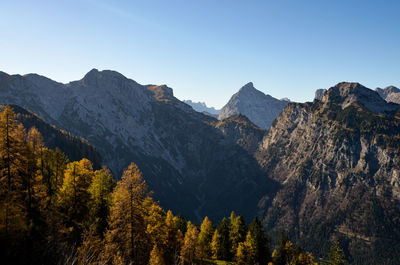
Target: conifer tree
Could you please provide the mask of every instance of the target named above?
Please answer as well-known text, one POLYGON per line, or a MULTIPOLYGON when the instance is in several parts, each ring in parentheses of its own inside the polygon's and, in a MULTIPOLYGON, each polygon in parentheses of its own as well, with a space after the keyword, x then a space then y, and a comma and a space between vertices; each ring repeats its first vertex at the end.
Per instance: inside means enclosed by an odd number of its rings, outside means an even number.
POLYGON ((198 231, 197 227, 190 222, 188 222, 187 229, 186 233, 185 234, 183 245, 181 249, 181 260, 183 264, 193 264, 195 260, 196 256, 196 246, 198 235, 198 231))
POLYGON ((181 220, 177 217, 174 217, 170 209, 166 214, 165 221, 166 244, 164 252, 164 259, 167 264, 176 264, 180 257, 180 252, 181 246, 183 242, 183 232, 179 229, 177 223, 181 220))
POLYGON ((342 265, 346 264, 345 257, 343 250, 340 248, 338 239, 337 240, 333 242, 329 252, 328 255, 329 259, 323 262, 323 264, 330 265, 342 265))
POLYGON ((212 257, 213 259, 217 259, 221 256, 220 252, 221 246, 220 247, 221 242, 220 235, 218 229, 215 229, 212 239, 211 243, 211 247, 212 257))
POLYGON ((220 241, 219 246, 220 244, 219 257, 217 258, 224 260, 229 261, 232 259, 231 252, 231 247, 232 249, 230 238, 230 225, 226 218, 223 218, 223 219, 220 224, 218 229, 220 236, 220 241))
POLYGON ((138 264, 146 264, 149 259, 149 253, 147 248, 149 244, 146 234, 145 212, 143 208, 143 204, 148 194, 146 183, 143 179, 142 174, 136 164, 131 163, 128 168, 124 171, 123 175, 113 192, 112 199, 112 204, 110 210, 110 216, 109 229, 106 235, 106 255, 114 259, 114 263, 122 262, 127 264, 131 263, 138 264))
POLYGON ((111 197, 114 185, 111 173, 107 168, 95 171, 93 180, 88 189, 91 198, 90 203, 90 216, 91 225, 94 225, 97 233, 102 239, 108 226, 107 220, 109 215, 109 210, 111 202, 111 197))
POLYGON ((157 244, 155 244, 150 254, 149 265, 164 265, 166 264, 164 260, 164 258, 159 248, 158 248, 157 244))
POLYGON ((15 113, 12 110, 7 104, 0 113, 0 212, 0 231, 4 233, 7 237, 11 233, 18 231, 22 231, 27 229, 26 225, 26 211, 24 211, 25 206, 23 201, 25 195, 22 191, 23 180, 23 176, 26 175, 26 146, 24 141, 25 135, 25 129, 17 122, 15 113))
POLYGON ((269 242, 268 238, 266 236, 265 232, 262 227, 261 223, 258 219, 257 216, 250 225, 249 228, 250 237, 252 248, 253 250, 254 248, 255 256, 255 261, 261 265, 263 264, 267 264, 269 260, 270 255, 269 242))
POLYGON ((231 250, 232 256, 236 256, 237 248, 240 242, 244 242, 245 238, 246 238, 247 228, 245 224, 244 220, 242 216, 236 216, 236 214, 232 211, 230 218, 230 240, 232 244, 232 246, 231 250))
POLYGON ((58 204, 62 214, 66 228, 64 232, 70 240, 79 242, 81 233, 85 227, 85 221, 87 221, 89 216, 89 210, 90 194, 88 189, 93 179, 93 168, 91 163, 88 159, 83 159, 78 162, 73 162, 68 164, 65 173, 63 184, 60 190, 58 200, 58 204))
POLYGON ((208 259, 212 256, 211 249, 211 243, 214 232, 214 228, 212 222, 208 219, 207 215, 203 221, 200 228, 197 245, 197 251, 198 259, 202 260, 204 259, 208 259))

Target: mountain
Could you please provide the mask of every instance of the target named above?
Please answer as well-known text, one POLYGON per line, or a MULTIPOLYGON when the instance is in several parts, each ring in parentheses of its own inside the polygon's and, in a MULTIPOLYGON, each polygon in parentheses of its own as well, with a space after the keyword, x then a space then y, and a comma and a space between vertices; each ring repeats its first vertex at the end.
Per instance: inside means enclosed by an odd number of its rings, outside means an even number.
POLYGON ((93 69, 80 80, 62 84, 35 74, 23 75, 10 75, 0 72, 0 103, 16 104, 32 111, 40 116, 43 120, 75 135, 86 139, 97 148, 103 159, 104 163, 119 177, 123 169, 133 160, 143 172, 149 186, 155 193, 162 206, 197 221, 206 215, 215 220, 220 217, 229 215, 231 209, 239 212, 249 219, 256 215, 257 203, 263 192, 274 189, 275 182, 265 177, 251 153, 254 149, 261 137, 244 136, 245 131, 258 132, 248 120, 246 125, 240 124, 221 129, 216 119, 195 111, 191 107, 175 98, 172 89, 164 85, 142 85, 114 71, 100 71, 93 69), (238 136, 233 139, 230 135, 238 136))
POLYGON ((183 102, 191 106, 195 111, 203 113, 214 117, 218 117, 220 110, 218 110, 213 107, 209 107, 204 103, 206 102, 194 102, 190 100, 184 100, 183 102))
POLYGON ((400 104, 400 89, 396 88, 398 87, 391 86, 387 86, 389 87, 383 88, 385 89, 377 88, 374 90, 384 99, 388 102, 392 102, 395 103, 400 104))
POLYGON ((289 231, 290 237, 319 257, 329 249, 329 241, 334 238, 339 238, 352 264, 398 264, 400 257, 400 105, 385 102, 377 93, 357 83, 339 83, 324 93, 320 100, 309 103, 290 103, 275 121, 264 137, 255 155, 268 176, 280 183, 281 187, 271 202, 270 194, 265 193, 265 198, 259 202, 259 210, 266 228, 274 237, 283 229, 289 231))
POLYGON ((41 134, 43 138, 44 144, 47 148, 54 149, 58 148, 72 161, 76 161, 83 158, 87 158, 92 161, 94 169, 100 169, 102 165, 101 157, 97 150, 83 138, 76 137, 65 131, 59 129, 47 123, 35 114, 27 110, 16 105, 9 105, 17 116, 17 120, 23 125, 27 132, 34 126, 41 134))
POLYGON ((317 89, 315 93, 315 95, 314 99, 321 100, 322 97, 325 91, 328 91, 325 89, 317 89))
POLYGON ((218 117, 219 120, 222 120, 239 113, 249 118, 254 124, 263 129, 268 129, 272 123, 275 118, 280 114, 284 107, 288 104, 288 100, 279 100, 269 95, 266 95, 260 91, 254 88, 253 83, 250 82, 241 88, 238 92, 234 94, 226 105, 222 108, 218 117))

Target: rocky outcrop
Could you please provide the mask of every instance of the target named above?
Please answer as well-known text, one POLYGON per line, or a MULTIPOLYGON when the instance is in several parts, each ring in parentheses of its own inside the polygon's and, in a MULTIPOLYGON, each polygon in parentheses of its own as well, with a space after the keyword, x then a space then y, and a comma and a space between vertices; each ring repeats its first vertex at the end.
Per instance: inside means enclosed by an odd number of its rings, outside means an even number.
POLYGON ((272 123, 275 118, 280 114, 284 107, 288 104, 288 100, 279 100, 269 95, 266 95, 260 91, 254 88, 253 83, 250 82, 241 88, 238 92, 234 94, 226 105, 222 108, 218 118, 219 120, 223 120, 236 114, 241 114, 245 116, 257 126, 263 129, 268 129, 272 123))
POLYGON ((314 99, 318 100, 322 100, 321 99, 323 95, 327 90, 325 89, 317 89, 315 93, 314 99))
POLYGON ((268 176, 281 183, 282 187, 273 199, 268 194, 258 203, 265 227, 275 236, 281 229, 288 230, 298 243, 312 251, 318 257, 328 250, 329 239, 339 238, 346 248, 350 261, 356 264, 396 264, 400 256, 393 253, 400 253, 400 139, 400 118, 399 105, 387 103, 375 92, 356 83, 340 83, 323 94, 321 100, 303 104, 293 103, 288 105, 265 135, 256 156, 268 176))

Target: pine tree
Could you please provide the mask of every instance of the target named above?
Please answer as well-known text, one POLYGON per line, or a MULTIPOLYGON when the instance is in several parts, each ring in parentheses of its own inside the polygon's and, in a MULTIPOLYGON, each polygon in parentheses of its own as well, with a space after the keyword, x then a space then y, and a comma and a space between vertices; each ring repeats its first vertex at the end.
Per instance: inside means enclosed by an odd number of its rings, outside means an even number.
POLYGON ((186 233, 185 234, 183 245, 181 249, 181 260, 183 264, 193 264, 194 261, 196 256, 196 246, 198 235, 198 231, 197 227, 190 222, 188 222, 187 229, 186 233))
POLYGON ((200 228, 200 232, 198 238, 197 247, 197 251, 198 259, 202 260, 204 259, 208 259, 212 256, 211 249, 211 243, 214 232, 214 228, 212 222, 208 219, 207 215, 203 221, 200 228))

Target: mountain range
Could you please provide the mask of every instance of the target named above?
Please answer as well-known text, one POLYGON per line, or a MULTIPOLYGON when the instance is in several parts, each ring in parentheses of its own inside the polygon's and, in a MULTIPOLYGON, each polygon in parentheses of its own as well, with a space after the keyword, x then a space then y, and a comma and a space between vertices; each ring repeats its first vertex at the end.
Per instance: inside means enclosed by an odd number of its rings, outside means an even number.
POLYGON ((117 177, 132 160, 143 172, 146 180, 161 205, 196 221, 207 215, 213 220, 226 216, 233 210, 244 215, 247 221, 257 214, 268 232, 274 239, 281 230, 288 231, 290 238, 318 256, 328 252, 330 239, 337 238, 343 243, 349 261, 355 264, 395 264, 400 258, 400 141, 400 105, 388 101, 386 95, 396 94, 396 90, 374 91, 356 83, 343 82, 320 92, 313 102, 299 103, 276 99, 259 91, 250 83, 241 88, 221 111, 218 119, 196 111, 190 106, 174 97, 172 89, 165 85, 142 85, 113 71, 100 71, 93 69, 80 80, 64 84, 33 74, 23 76, 0 73, 0 103, 18 105, 35 113, 46 123, 86 139, 101 155, 103 163, 109 167, 117 177))

